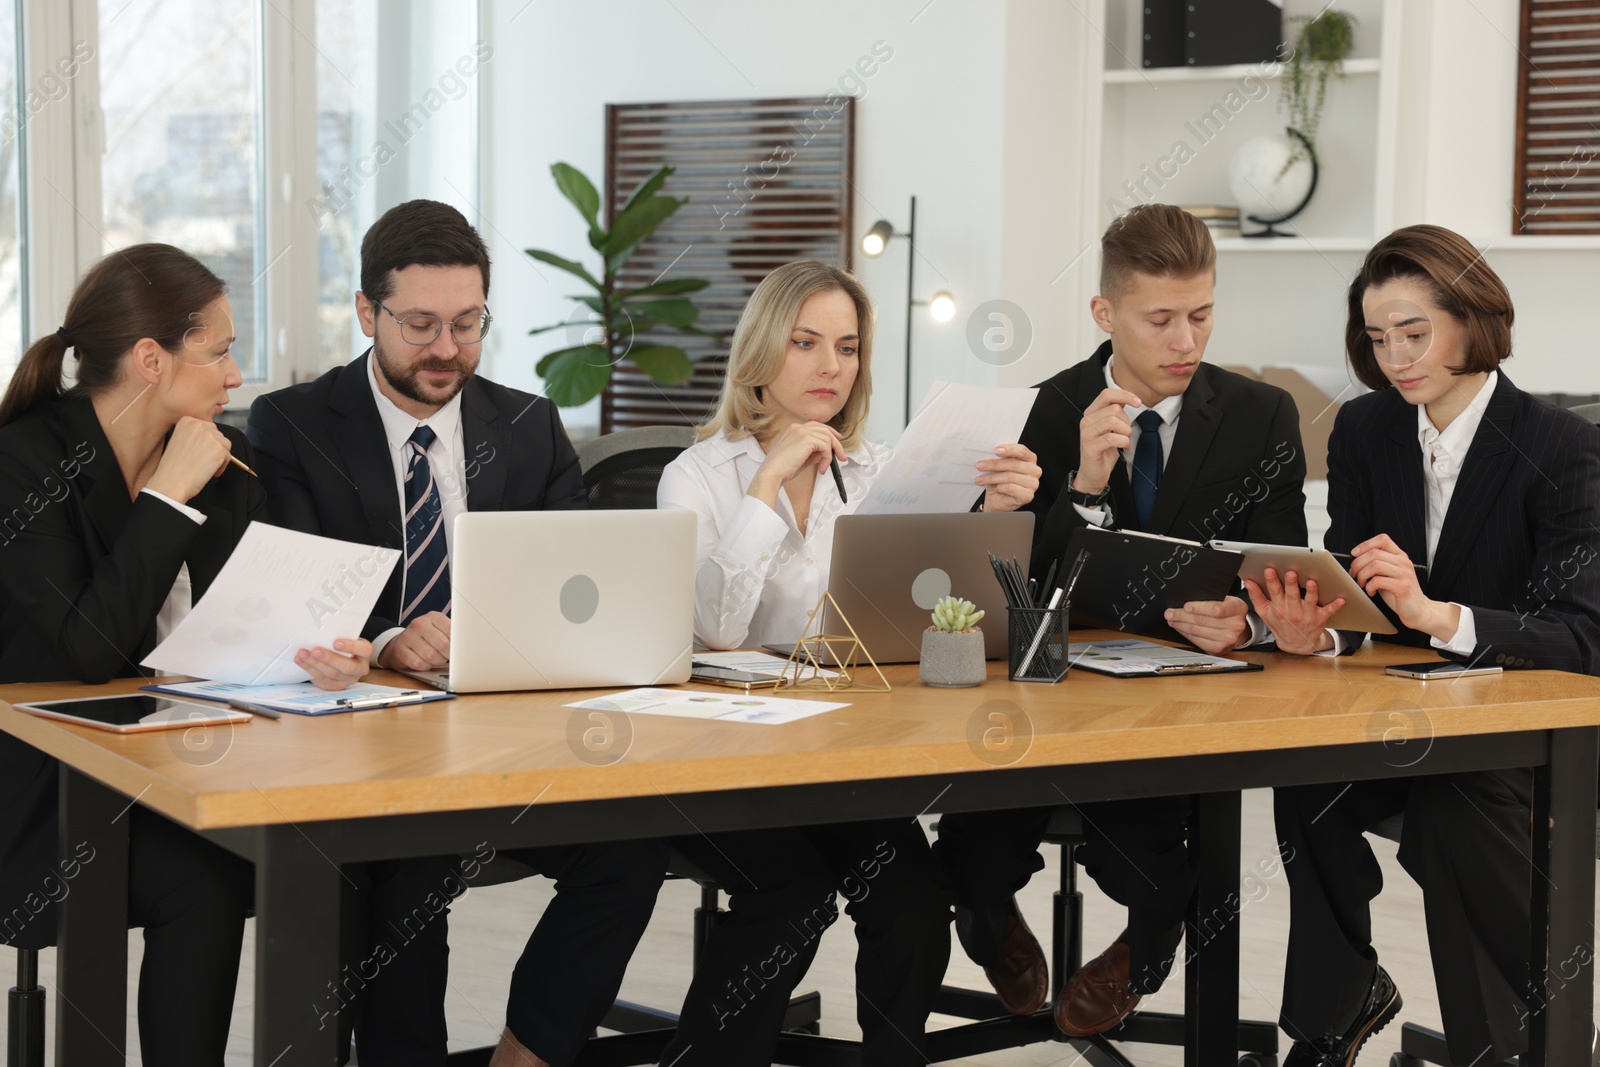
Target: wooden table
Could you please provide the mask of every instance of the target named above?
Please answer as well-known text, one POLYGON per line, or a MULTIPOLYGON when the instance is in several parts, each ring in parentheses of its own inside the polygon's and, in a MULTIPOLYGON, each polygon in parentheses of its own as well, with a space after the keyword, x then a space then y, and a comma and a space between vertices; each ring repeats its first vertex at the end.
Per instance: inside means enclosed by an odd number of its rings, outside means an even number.
MULTIPOLYGON (((1057 686, 1008 682, 998 662, 984 687, 946 691, 917 683, 915 664, 886 668, 893 692, 838 694, 851 706, 777 728, 563 708, 586 694, 566 692, 497 694, 319 719, 290 716, 233 727, 120 736, 19 714, 10 703, 85 694, 76 683, 0 686, 0 727, 63 761, 61 840, 96 848, 61 908, 57 1062, 82 1067, 124 1062, 127 821, 118 817, 134 799, 256 863, 256 1062, 260 1065, 332 1064, 335 1027, 317 1025, 338 961, 339 864, 471 851, 486 840, 494 849, 1160 795, 1197 794, 1213 816, 1233 817, 1232 854, 1201 856, 1202 891, 1238 890, 1238 790, 1257 787, 1517 767, 1536 767, 1533 973, 1555 966, 1544 1009, 1532 1017, 1533 1063, 1588 1065, 1591 1033, 1595 818, 1600 679, 1543 670, 1425 684, 1384 675, 1384 664, 1428 658, 1416 650, 1380 645, 1340 660, 1243 653, 1269 665, 1264 673, 1120 680, 1076 670, 1057 686)), ((1186 1063, 1208 1067, 1232 1064, 1237 1046, 1237 922, 1190 967, 1209 979, 1207 1005, 1192 1006, 1186 1063)), ((137 679, 92 688, 96 694, 131 690, 137 679)))

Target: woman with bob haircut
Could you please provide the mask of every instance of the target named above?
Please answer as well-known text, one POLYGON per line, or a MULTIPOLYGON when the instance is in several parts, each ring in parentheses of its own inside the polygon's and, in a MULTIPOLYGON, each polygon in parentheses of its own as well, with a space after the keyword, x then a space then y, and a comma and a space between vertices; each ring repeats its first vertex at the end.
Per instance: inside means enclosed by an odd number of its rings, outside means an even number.
MULTIPOLYGON (((755 288, 735 330, 719 409, 699 431, 701 439, 665 468, 658 491, 658 506, 693 510, 698 518, 695 635, 712 648, 738 648, 796 639, 827 586, 834 522, 857 505, 891 451, 863 437, 870 400, 874 310, 869 296, 853 274, 812 260, 779 266, 755 288), (829 467, 834 458, 840 463, 850 503, 842 502, 829 467)), ((924 1065, 925 1023, 950 955, 951 890, 916 820, 893 820, 685 837, 673 845, 714 877, 730 893, 730 910, 719 919, 697 968, 675 1035, 660 1062, 721 1067, 770 1064, 791 992, 813 959, 821 932, 836 916, 834 891, 844 892, 859 942, 856 973, 863 1065, 924 1065)), ((1032 452, 1008 443, 974 473, 987 510, 1013 510, 1031 501, 1040 474, 1032 452)))
MULTIPOLYGON (((63 326, 34 343, 24 354, 0 406, 0 683, 75 681, 94 684, 143 674, 137 665, 207 590, 251 521, 266 518, 261 483, 230 460, 253 458, 242 431, 214 423, 242 378, 233 356, 234 326, 224 283, 199 260, 168 244, 138 244, 108 255, 85 273, 69 302, 63 326), (76 354, 76 383, 62 389, 67 351, 76 354)), ((138 997, 139 1032, 144 1062, 174 1067, 222 1067, 246 920, 254 889, 251 865, 137 803, 130 806, 127 914, 131 925, 145 928, 138 997)), ((58 843, 58 762, 8 734, 0 738, 0 943, 38 949, 56 941, 56 909, 78 867, 93 860, 93 850, 62 857, 58 843)), ((371 650, 367 640, 348 638, 297 652, 296 661, 321 688, 340 689, 365 674, 371 650)))
MULTIPOLYGON (((1352 553, 1351 573, 1399 629, 1385 640, 1432 650, 1462 663, 1600 674, 1600 569, 1591 565, 1600 547, 1600 429, 1517 388, 1499 367, 1512 353, 1513 306, 1508 290, 1472 244, 1449 229, 1421 224, 1397 230, 1372 248, 1349 289, 1346 346, 1352 371, 1372 392, 1342 406, 1329 439, 1329 550, 1352 553)), ((1277 789, 1276 820, 1291 890, 1291 922, 1282 1014, 1283 1029, 1297 1038, 1284 1067, 1352 1064, 1362 1043, 1398 1013, 1402 1000, 1371 945, 1370 901, 1381 890, 1381 873, 1363 833, 1390 815, 1405 814, 1398 859, 1423 889, 1428 937, 1450 1057, 1455 1064, 1499 1063, 1527 1049, 1526 1017, 1539 1009, 1529 969, 1532 772, 1523 768, 1277 789)), ((1358 648, 1367 635, 1324 630, 1342 598, 1318 608, 1315 583, 1267 571, 1265 589, 1248 582, 1250 598, 1285 652, 1343 654, 1358 648)))

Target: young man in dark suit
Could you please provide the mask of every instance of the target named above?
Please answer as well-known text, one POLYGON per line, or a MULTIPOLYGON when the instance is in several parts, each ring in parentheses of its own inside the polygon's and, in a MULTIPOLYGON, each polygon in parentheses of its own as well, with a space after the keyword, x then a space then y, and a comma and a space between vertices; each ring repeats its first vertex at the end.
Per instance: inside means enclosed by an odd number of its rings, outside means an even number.
MULTIPOLYGON (((1305 467, 1297 409, 1287 392, 1202 362, 1212 325, 1215 249, 1204 223, 1174 206, 1138 205, 1112 223, 1102 240, 1101 293, 1090 302, 1095 321, 1110 338, 1089 358, 1044 381, 1022 436, 1044 471, 1032 508, 1037 518, 1032 568, 1040 575, 1062 557, 1074 529, 1089 524, 1203 541, 1213 538, 1294 545, 1306 544, 1303 484, 1305 467)), ((1127 928, 1107 950, 1066 982, 1055 1004, 1056 1023, 1066 1033, 1085 1037, 1114 1027, 1163 982, 1175 956, 1195 878, 1186 847, 1187 797, 1079 804, 1088 840, 1078 854, 1093 878, 1129 911, 1127 928)), ((1050 815, 1049 808, 944 816, 937 848, 957 887, 957 931, 968 954, 982 966, 1009 1011, 1029 1014, 1044 1004, 1048 978, 1044 955, 1017 908, 1015 894, 1044 863, 1037 851, 1050 815)), ((1166 611, 1168 625, 1212 655, 1271 641, 1271 635, 1238 596, 1166 611)))
MULTIPOLYGON (((585 506, 578 460, 549 399, 496 385, 476 375, 487 328, 490 261, 483 241, 458 210, 418 199, 385 212, 364 237, 357 313, 373 347, 359 358, 310 382, 265 395, 253 403, 247 428, 273 522, 305 532, 404 550, 404 562, 390 578, 362 635, 373 642, 375 666, 413 671, 443 667, 450 657, 450 527, 461 511, 566 509, 585 506)), ((493 1067, 569 1064, 616 995, 628 960, 649 919, 667 862, 664 843, 645 841, 501 851, 559 882, 556 895, 531 937, 513 976, 507 1024, 493 1067)), ((461 873, 486 865, 481 855, 466 861, 441 857, 369 865, 369 950, 376 974, 356 996, 356 1037, 362 1060, 374 1063, 442 1067, 446 1054, 447 903, 467 888, 461 873)))

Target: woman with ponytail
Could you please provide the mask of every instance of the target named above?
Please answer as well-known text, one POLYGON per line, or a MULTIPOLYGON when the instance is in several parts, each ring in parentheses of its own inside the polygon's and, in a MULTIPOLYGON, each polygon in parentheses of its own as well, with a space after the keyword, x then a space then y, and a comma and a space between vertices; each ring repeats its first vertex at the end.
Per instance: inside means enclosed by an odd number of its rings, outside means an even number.
MULTIPOLYGON (((143 243, 109 255, 87 273, 72 296, 63 326, 30 346, 0 403, 0 683, 74 680, 93 684, 142 674, 138 664, 206 591, 251 520, 265 517, 260 482, 230 460, 251 461, 243 433, 213 422, 243 379, 230 351, 235 332, 223 281, 196 259, 172 246, 143 243), (67 351, 75 355, 75 383, 63 388, 67 351)), ((128 915, 146 933, 137 1011, 144 1061, 177 1067, 221 1067, 253 878, 250 865, 137 804, 131 808, 128 915)), ((61 873, 84 858, 57 855, 58 763, 11 736, 0 734, 0 943, 36 949, 54 943, 61 873)), ((300 650, 297 660, 323 688, 340 689, 366 672, 371 647, 362 639, 340 639, 330 649, 300 650)))

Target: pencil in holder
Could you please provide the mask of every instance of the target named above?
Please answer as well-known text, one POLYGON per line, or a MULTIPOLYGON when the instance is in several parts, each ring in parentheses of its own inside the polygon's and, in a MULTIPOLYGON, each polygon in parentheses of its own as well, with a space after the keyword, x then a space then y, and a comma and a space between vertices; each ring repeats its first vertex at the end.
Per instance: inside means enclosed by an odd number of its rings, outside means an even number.
POLYGON ((1061 680, 1068 673, 1067 636, 1070 603, 1064 603, 1054 608, 1032 608, 1008 607, 1008 676, 1010 680, 1053 683, 1061 680))

